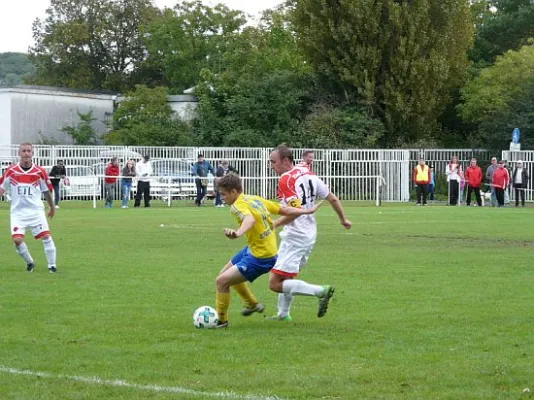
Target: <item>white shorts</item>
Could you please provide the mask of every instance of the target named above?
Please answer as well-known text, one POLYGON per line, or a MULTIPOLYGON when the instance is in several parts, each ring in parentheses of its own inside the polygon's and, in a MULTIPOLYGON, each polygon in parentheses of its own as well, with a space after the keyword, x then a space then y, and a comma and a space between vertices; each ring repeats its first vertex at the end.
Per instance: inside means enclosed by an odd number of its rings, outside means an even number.
POLYGON ((12 214, 10 219, 11 221, 11 235, 13 238, 20 237, 24 237, 27 227, 32 231, 31 232, 35 239, 39 239, 46 235, 50 234, 48 222, 46 216, 44 212, 34 213, 36 214, 26 215, 12 214))
POLYGON ((312 250, 316 239, 303 241, 299 239, 288 237, 284 237, 281 241, 279 248, 277 262, 270 272, 287 277, 296 277, 300 271, 300 269, 306 265, 312 250))

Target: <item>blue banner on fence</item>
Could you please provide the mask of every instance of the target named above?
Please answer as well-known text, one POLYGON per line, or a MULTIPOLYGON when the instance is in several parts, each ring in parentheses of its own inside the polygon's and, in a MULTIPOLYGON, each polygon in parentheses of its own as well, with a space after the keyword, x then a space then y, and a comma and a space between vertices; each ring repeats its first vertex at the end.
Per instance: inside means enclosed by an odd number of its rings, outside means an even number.
POLYGON ((519 128, 515 128, 513 131, 512 136, 512 142, 517 144, 518 142, 519 144, 520 136, 520 132, 519 128))

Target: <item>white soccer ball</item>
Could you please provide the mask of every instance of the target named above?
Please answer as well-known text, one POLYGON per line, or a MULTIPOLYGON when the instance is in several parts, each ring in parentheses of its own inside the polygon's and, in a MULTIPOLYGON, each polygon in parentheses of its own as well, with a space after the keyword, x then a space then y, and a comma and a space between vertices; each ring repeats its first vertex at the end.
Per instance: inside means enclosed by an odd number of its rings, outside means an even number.
POLYGON ((213 328, 218 324, 218 315, 217 311, 213 308, 209 306, 202 306, 195 310, 193 317, 193 323, 196 328, 204 328, 208 329, 213 328))

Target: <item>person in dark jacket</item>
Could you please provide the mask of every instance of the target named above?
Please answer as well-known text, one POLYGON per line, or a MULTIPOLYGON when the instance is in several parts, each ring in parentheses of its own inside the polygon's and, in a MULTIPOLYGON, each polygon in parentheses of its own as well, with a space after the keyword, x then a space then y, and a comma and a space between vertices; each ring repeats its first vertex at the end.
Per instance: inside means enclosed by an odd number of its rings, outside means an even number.
POLYGON ((523 208, 525 205, 525 190, 528 186, 529 176, 527 170, 525 169, 521 160, 516 162, 516 167, 513 171, 512 178, 512 184, 515 190, 515 207, 519 207, 519 200, 521 197, 521 203, 523 208))
POLYGON ((237 175, 238 171, 232 166, 231 166, 227 160, 223 160, 216 170, 214 185, 216 196, 215 203, 215 207, 224 207, 218 187, 218 182, 220 178, 226 175, 230 172, 236 173, 237 175))
POLYGON ((66 177, 66 169, 63 160, 58 160, 57 165, 52 168, 50 172, 49 177, 53 187, 54 193, 54 198, 55 208, 59 210, 60 192, 60 181, 66 177))
POLYGON ((201 206, 202 200, 207 194, 208 179, 208 172, 215 176, 215 171, 209 162, 205 160, 203 154, 198 154, 197 162, 193 164, 192 171, 192 175, 196 177, 195 182, 197 190, 197 194, 195 202, 195 205, 199 207, 201 206))

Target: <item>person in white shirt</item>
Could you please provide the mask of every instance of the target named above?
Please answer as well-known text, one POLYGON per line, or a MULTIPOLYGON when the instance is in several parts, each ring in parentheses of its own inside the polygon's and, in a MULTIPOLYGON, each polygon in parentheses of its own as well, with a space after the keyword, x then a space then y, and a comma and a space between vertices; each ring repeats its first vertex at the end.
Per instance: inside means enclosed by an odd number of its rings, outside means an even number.
MULTIPOLYGON (((280 234, 281 239, 277 262, 270 272, 269 287, 272 291, 279 293, 278 300, 278 314, 268 319, 274 320, 291 321, 290 306, 295 295, 319 297, 319 307, 317 316, 322 317, 326 313, 329 301, 334 293, 334 287, 330 285, 322 286, 308 283, 296 278, 301 268, 306 264, 316 240, 317 228, 315 218, 309 214, 302 217, 281 217, 274 221, 274 227, 285 226, 280 234)), ((282 204, 304 209, 313 207, 317 199, 326 199, 332 206, 344 228, 350 229, 351 223, 345 216, 342 206, 339 200, 320 179, 305 166, 295 166, 291 150, 285 146, 278 146, 270 155, 271 166, 275 173, 280 175, 277 191, 277 196, 282 204)))
POLYGON ((460 182, 462 175, 461 165, 459 164, 457 156, 453 156, 450 163, 447 166, 445 172, 447 176, 448 187, 449 193, 449 205, 454 205, 454 206, 458 204, 459 196, 460 182))
POLYGON ((142 161, 138 162, 136 166, 137 186, 137 190, 135 198, 134 207, 139 207, 141 202, 141 198, 144 197, 144 207, 150 207, 150 179, 153 174, 152 165, 150 161, 150 157, 147 155, 145 155, 142 161))
POLYGON ((32 163, 33 153, 33 145, 29 143, 22 143, 19 148, 20 161, 6 169, 0 180, 0 197, 7 191, 10 191, 11 199, 10 213, 11 235, 18 254, 25 260, 28 272, 33 272, 35 265, 34 261, 24 241, 25 232, 28 227, 35 239, 41 239, 43 244, 49 272, 56 273, 56 249, 55 244, 51 236, 45 212, 45 207, 41 199, 43 194, 49 206, 48 218, 53 218, 55 211, 54 201, 51 194, 53 187, 45 169, 32 163))
POLYGON ((525 205, 525 190, 528 185, 529 178, 527 170, 523 167, 523 161, 519 160, 516 164, 516 167, 513 172, 512 177, 512 183, 515 190, 515 207, 519 207, 519 201, 521 198, 521 203, 523 208, 525 205))

